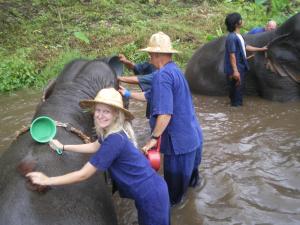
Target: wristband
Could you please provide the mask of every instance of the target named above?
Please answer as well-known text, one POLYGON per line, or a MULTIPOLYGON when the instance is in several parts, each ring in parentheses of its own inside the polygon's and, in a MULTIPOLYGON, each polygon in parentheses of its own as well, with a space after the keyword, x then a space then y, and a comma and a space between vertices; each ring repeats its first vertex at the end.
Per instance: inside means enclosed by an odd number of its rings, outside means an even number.
POLYGON ((129 90, 125 89, 124 96, 126 99, 129 99, 131 95, 131 92, 129 90))
POLYGON ((158 140, 159 138, 159 136, 154 136, 152 133, 151 138, 152 139, 158 140))

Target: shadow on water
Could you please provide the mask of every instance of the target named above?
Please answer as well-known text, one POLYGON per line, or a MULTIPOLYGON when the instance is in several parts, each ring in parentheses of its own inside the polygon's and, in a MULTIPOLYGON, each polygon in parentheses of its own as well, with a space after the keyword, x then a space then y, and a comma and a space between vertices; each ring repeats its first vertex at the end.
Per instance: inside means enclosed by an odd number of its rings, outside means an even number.
MULTIPOLYGON (((300 223, 300 143, 300 102, 283 103, 273 102, 253 97, 245 97, 245 106, 238 108, 228 107, 228 98, 221 97, 194 96, 196 111, 204 132, 204 139, 203 160, 200 169, 202 177, 201 185, 189 191, 184 202, 172 209, 172 225, 217 225, 230 224, 283 225, 300 223)), ((5 151, 14 136, 14 132, 30 122, 37 104, 40 98, 40 93, 29 91, 21 91, 11 95, 1 95, 0 100, 1 108, 0 155, 5 151)), ((143 145, 149 136, 148 121, 144 118, 145 107, 144 103, 132 101, 129 106, 136 118, 133 123, 138 139, 139 146, 143 145)), ((115 203, 120 225, 126 225, 137 224, 136 214, 133 202, 128 200, 121 200, 116 193, 113 197, 115 203)))

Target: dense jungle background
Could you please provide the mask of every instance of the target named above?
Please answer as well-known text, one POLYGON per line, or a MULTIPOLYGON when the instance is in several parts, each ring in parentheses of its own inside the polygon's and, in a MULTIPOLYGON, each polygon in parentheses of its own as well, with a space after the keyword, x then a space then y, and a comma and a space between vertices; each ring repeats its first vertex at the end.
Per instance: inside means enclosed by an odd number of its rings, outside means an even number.
POLYGON ((280 24, 300 9, 300 0, 294 0, 209 0, 151 0, 136 0, 132 1, 120 0, 0 0, 0 92, 10 92, 17 89, 30 87, 41 88, 53 77, 58 75, 66 63, 75 58, 93 58, 123 53, 132 60, 138 62, 147 58, 147 54, 138 52, 139 48, 146 46, 150 35, 158 31, 163 31, 171 37, 175 48, 183 53, 175 57, 175 61, 184 69, 193 52, 203 44, 227 33, 223 22, 226 14, 235 11, 241 13, 245 22, 244 33, 256 26, 263 26, 270 19, 274 19, 280 24))

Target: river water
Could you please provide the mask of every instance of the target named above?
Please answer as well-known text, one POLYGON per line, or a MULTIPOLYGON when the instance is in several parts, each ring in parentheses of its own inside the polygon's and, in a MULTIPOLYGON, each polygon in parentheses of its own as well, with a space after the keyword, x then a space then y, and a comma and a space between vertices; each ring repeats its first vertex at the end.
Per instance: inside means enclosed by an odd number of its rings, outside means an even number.
MULTIPOLYGON (((257 97, 245 97, 245 106, 238 108, 229 107, 228 97, 193 96, 198 118, 202 126, 204 134, 203 160, 199 169, 202 177, 201 184, 197 187, 189 190, 185 199, 181 204, 172 208, 171 213, 173 225, 225 225, 229 224, 240 225, 272 225, 300 224, 300 102, 281 103, 268 101, 257 97)), ((5 151, 14 137, 14 132, 23 126, 29 124, 34 113, 35 108, 40 99, 41 93, 36 91, 24 90, 13 94, 0 96, 1 109, 0 114, 1 127, 0 134, 0 155, 5 151)), ((148 123, 144 117, 145 103, 131 101, 130 108, 136 117, 133 124, 138 138, 139 146, 143 145, 149 136, 148 123)), ((126 225, 137 224, 136 213, 133 202, 129 200, 121 200, 116 193, 113 197, 115 203, 120 225, 126 225)))

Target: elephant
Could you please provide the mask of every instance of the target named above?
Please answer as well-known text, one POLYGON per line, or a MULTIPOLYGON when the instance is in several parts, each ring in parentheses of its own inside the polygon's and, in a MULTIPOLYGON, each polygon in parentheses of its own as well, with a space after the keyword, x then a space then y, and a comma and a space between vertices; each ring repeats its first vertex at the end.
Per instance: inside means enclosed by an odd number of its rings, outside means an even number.
MULTIPOLYGON (((95 225, 112 225, 117 224, 117 218, 111 196, 110 190, 105 181, 103 172, 98 172, 91 178, 84 182, 67 186, 50 187, 50 189, 38 191, 29 191, 25 177, 20 174, 17 169, 20 162, 36 162, 36 170, 44 172, 51 176, 61 175, 81 168, 89 160, 89 155, 69 152, 65 152, 61 155, 56 154, 47 144, 42 144, 34 141, 29 132, 25 132, 14 140, 8 149, 1 155, 0 162, 0 224, 13 225, 51 225, 55 224, 72 225, 76 224, 95 225)), ((67 64, 52 86, 46 94, 47 98, 37 106, 33 120, 40 116, 47 116, 62 124, 67 124, 89 137, 95 137, 95 132, 93 128, 93 118, 90 112, 83 111, 79 106, 79 100, 94 98, 99 90, 108 87, 118 87, 117 77, 119 70, 122 66, 110 62, 110 58, 92 60, 77 59, 67 64)), ((57 127, 56 138, 66 143, 78 144, 83 142, 80 137, 64 127, 57 127)))
MULTIPOLYGON (((273 101, 283 102, 300 99, 300 12, 291 17, 275 30, 256 34, 244 34, 243 36, 247 44, 258 47, 268 46, 267 52, 258 52, 248 58, 250 69, 246 74, 246 81, 245 94, 248 95, 258 96, 273 101)), ((228 85, 226 77, 223 71, 224 63, 225 35, 204 45, 198 49, 196 51, 188 62, 186 67, 185 74, 192 92, 198 94, 217 96, 223 96, 228 94, 228 85)))

